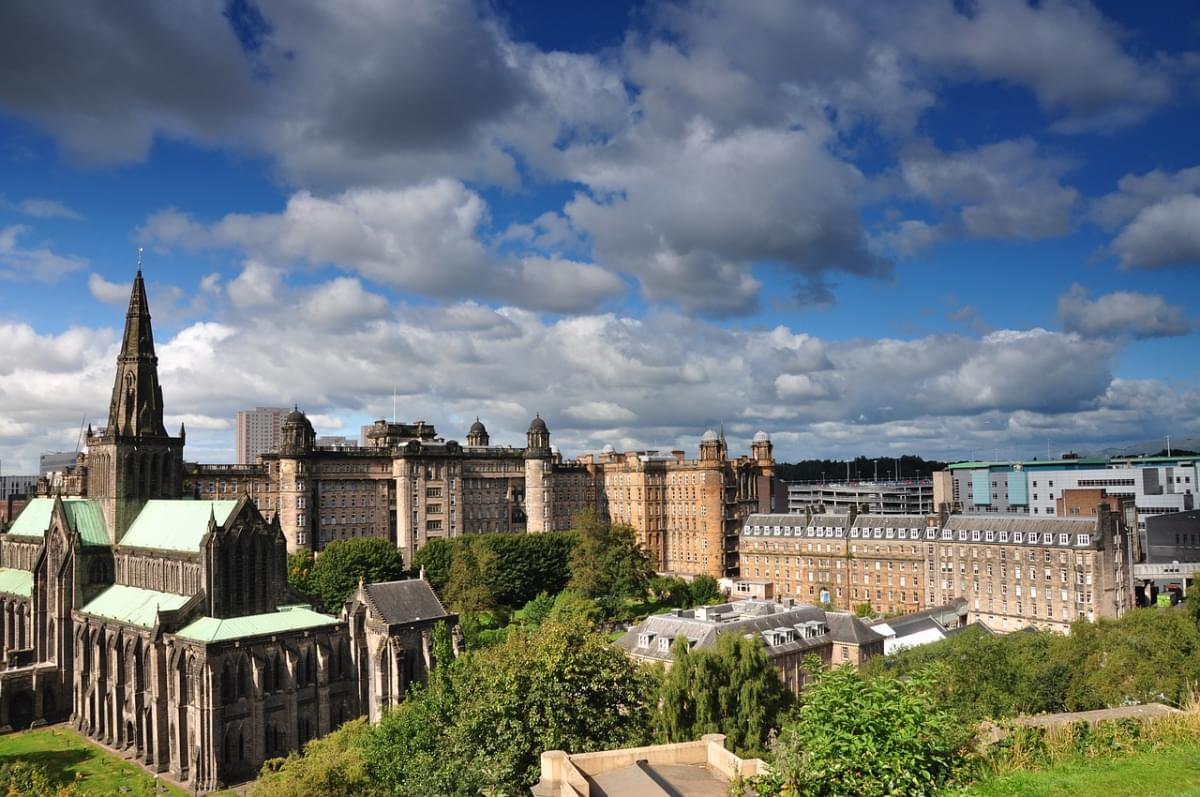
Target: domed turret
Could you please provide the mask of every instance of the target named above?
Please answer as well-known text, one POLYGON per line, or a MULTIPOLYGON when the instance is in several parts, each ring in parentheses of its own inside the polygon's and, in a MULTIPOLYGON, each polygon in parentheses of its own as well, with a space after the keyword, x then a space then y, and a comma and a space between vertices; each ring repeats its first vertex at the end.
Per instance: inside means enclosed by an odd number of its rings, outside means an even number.
POLYGON ((484 447, 489 445, 489 436, 485 426, 477 416, 476 421, 471 426, 468 432, 466 440, 468 446, 477 447, 484 447))
POLYGON ((700 442, 700 460, 718 460, 722 459, 722 443, 720 438, 715 430, 709 429, 702 436, 700 442))
POLYGON ((614 447, 610 444, 606 444, 602 449, 602 454, 607 455, 611 455, 615 453, 614 447))
POLYGON ((754 436, 752 442, 757 443, 761 443, 770 442, 770 438, 769 434, 764 431, 758 431, 754 436))
POLYGON ((760 467, 769 467, 773 468, 773 446, 769 435, 764 431, 759 431, 753 436, 751 447, 751 453, 755 460, 759 463, 760 467))
POLYGON ((527 433, 527 456, 550 456, 550 434, 545 421, 541 418, 539 413, 530 423, 527 433))
POLYGON ((316 436, 312 425, 305 414, 295 407, 293 411, 287 415, 281 429, 281 441, 280 452, 287 454, 298 454, 314 450, 316 436))
POLYGON ((710 429, 703 433, 701 439, 701 443, 718 442, 718 435, 714 430, 710 429))

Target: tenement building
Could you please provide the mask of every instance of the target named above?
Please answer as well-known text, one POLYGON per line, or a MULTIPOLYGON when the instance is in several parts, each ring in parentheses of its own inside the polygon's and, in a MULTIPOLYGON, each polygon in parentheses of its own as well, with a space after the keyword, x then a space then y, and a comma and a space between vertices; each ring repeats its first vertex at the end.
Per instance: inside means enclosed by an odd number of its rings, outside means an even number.
POLYGON ((1102 502, 1093 513, 1051 518, 986 514, 900 515, 752 515, 744 524, 740 541, 743 578, 771 582, 774 594, 846 609, 865 604, 877 612, 908 613, 966 598, 970 622, 981 621, 994 630, 1007 631, 1033 626, 1065 631, 1078 618, 1118 617, 1133 606, 1134 541, 1125 517, 1102 502))
MULTIPOLYGON (((367 710, 377 672, 384 666, 392 695, 402 694, 409 681, 423 676, 430 632, 437 622, 452 621, 422 579, 386 604, 379 623, 317 612, 289 590, 286 578, 287 544, 278 519, 267 520, 247 495, 227 500, 197 500, 184 497, 183 428, 177 436, 167 434, 148 307, 140 271, 134 282, 106 428, 87 434, 88 452, 74 470, 87 495, 36 497, 0 534, 0 730, 67 719, 82 733, 200 790, 252 777, 267 758, 283 755, 367 710), (407 601, 417 606, 418 616, 402 615, 407 601)), ((397 592, 393 585, 380 585, 384 595, 397 592)))

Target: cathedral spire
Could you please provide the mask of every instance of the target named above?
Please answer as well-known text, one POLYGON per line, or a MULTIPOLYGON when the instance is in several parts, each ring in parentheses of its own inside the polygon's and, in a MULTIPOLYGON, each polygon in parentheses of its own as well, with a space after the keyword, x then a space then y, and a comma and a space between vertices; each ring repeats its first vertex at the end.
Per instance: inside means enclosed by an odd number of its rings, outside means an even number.
POLYGON ((157 358, 155 354, 150 314, 141 269, 141 250, 139 250, 138 267, 131 293, 110 407, 108 433, 131 437, 166 437, 162 415, 162 397, 157 375, 157 358))

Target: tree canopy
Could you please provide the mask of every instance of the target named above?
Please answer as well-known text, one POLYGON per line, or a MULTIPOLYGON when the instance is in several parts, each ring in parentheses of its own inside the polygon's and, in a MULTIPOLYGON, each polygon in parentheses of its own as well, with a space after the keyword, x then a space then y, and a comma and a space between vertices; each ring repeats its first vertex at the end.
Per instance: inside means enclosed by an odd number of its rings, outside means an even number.
POLYGON ((648 557, 638 544, 635 531, 629 525, 605 523, 591 510, 579 513, 575 523, 579 539, 570 554, 570 580, 567 587, 581 597, 599 600, 609 615, 615 613, 617 604, 628 598, 641 598, 645 596, 653 570, 648 557))
POLYGON ((370 583, 401 579, 406 573, 401 553, 390 541, 380 538, 354 538, 332 542, 322 550, 312 567, 309 579, 309 592, 320 596, 327 611, 337 612, 354 591, 360 580, 370 583))

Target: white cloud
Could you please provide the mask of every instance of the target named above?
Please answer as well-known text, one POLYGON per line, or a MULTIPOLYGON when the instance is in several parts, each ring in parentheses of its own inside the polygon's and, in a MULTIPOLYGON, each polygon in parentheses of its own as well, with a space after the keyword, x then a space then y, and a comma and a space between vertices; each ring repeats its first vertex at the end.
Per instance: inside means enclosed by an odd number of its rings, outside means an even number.
POLYGON ((1059 298, 1057 308, 1058 321, 1065 329, 1082 335, 1145 338, 1187 335, 1194 325, 1186 319, 1182 306, 1167 304, 1161 296, 1128 291, 1120 291, 1102 295, 1089 301, 1087 289, 1076 283, 1068 292, 1059 298))
POLYGON ((30 227, 22 225, 14 225, 6 228, 0 228, 0 280, 37 281, 51 283, 56 282, 66 274, 86 268, 89 261, 85 258, 69 255, 57 254, 45 246, 33 248, 23 248, 18 245, 18 239, 30 233, 30 227))
POLYGON ((88 278, 88 287, 91 294, 94 298, 101 302, 120 305, 125 304, 129 298, 130 289, 128 285, 110 282, 98 273, 91 273, 88 278))
POLYGON ((1110 248, 1118 257, 1122 268, 1142 267, 1151 268, 1200 264, 1200 196, 1184 195, 1170 198, 1141 210, 1113 241, 1110 248))
POLYGON ((11 210, 34 218, 45 219, 62 219, 78 221, 84 219, 80 214, 59 201, 41 198, 28 198, 18 202, 13 202, 0 195, 0 210, 11 210))

